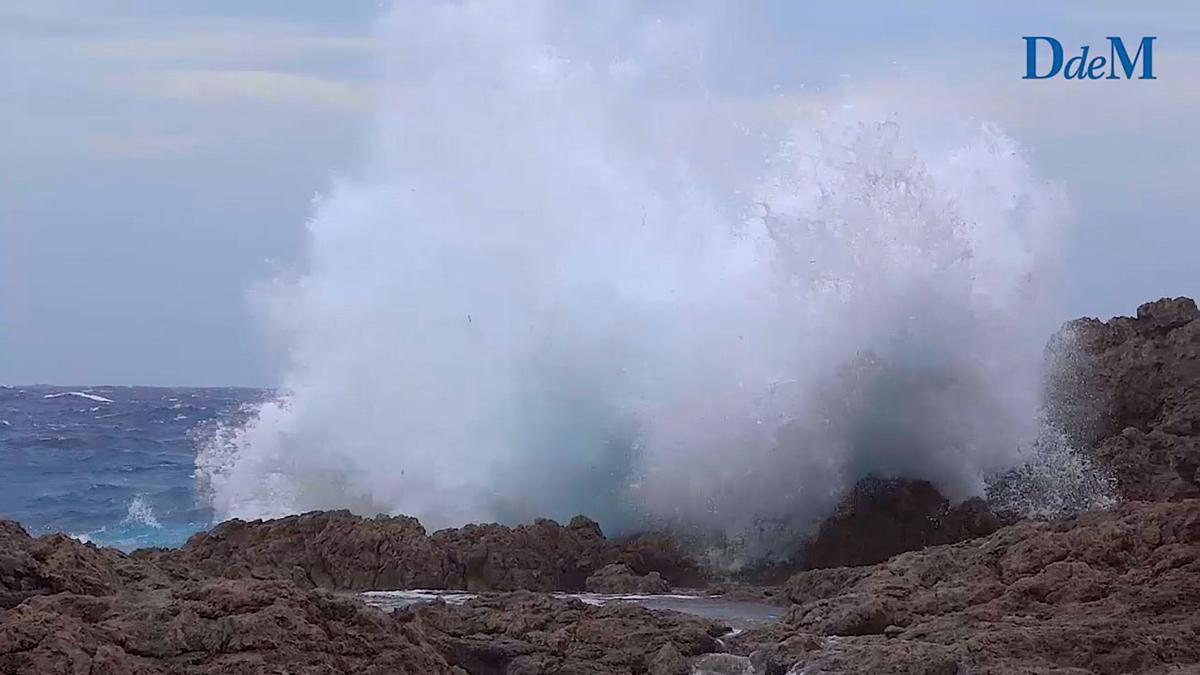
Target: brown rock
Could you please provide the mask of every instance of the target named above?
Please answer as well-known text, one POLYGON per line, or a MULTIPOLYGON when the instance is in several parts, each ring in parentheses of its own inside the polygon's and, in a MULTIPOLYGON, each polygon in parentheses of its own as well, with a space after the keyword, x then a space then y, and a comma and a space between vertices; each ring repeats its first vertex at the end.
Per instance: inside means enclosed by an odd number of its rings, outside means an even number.
POLYGON ((145 579, 156 574, 156 570, 141 565, 118 551, 96 547, 60 534, 37 538, 31 538, 17 522, 0 520, 0 609, 11 608, 31 596, 66 592, 75 594, 102 595, 112 594, 126 584, 145 579))
POLYGON ((458 588, 474 591, 498 590, 583 591, 585 579, 601 565, 607 544, 597 524, 589 519, 578 517, 565 529, 553 520, 540 519, 529 525, 522 525, 512 528, 500 525, 469 525, 462 528, 438 531, 431 539, 431 544, 448 559, 449 572, 441 587, 458 588))
POLYGON ((1050 406, 1055 420, 1066 430, 1071 441, 1112 470, 1123 498, 1138 500, 1165 500, 1200 497, 1200 311, 1190 298, 1159 299, 1138 308, 1137 318, 1117 317, 1108 322, 1084 318, 1068 323, 1047 346, 1054 369, 1050 385, 1050 406))
POLYGON ((805 564, 808 568, 819 568, 873 564, 905 551, 918 550, 927 546, 957 542, 991 533, 1005 523, 991 512, 982 500, 974 499, 953 506, 927 481, 899 479, 887 480, 869 478, 860 481, 834 514, 823 522, 816 536, 806 547, 805 564))
POLYGON ((435 546, 416 519, 403 516, 366 519, 345 511, 310 512, 275 520, 247 522, 234 519, 220 524, 208 532, 195 534, 178 552, 160 552, 158 556, 212 575, 234 578, 290 579, 304 585, 340 590, 427 588, 446 588, 456 573, 444 551, 435 546))
POLYGON ((734 650, 744 654, 761 649, 781 651, 784 640, 798 638, 809 641, 795 660, 805 672, 841 673, 860 672, 1074 672, 1117 673, 1159 672, 1200 666, 1200 617, 1194 609, 1200 601, 1200 499, 1171 503, 1129 503, 1116 510, 1049 522, 1021 522, 972 541, 905 553, 871 567, 825 569, 799 573, 789 583, 789 595, 796 603, 780 626, 751 630, 733 640, 734 650), (810 649, 812 635, 825 636, 818 649, 810 649))
POLYGON ((668 583, 674 579, 695 580, 699 573, 669 536, 650 534, 615 542, 606 541, 597 523, 579 515, 566 528, 547 518, 514 527, 490 524, 442 530, 428 536, 418 520, 403 516, 366 519, 344 511, 315 512, 268 521, 226 521, 209 532, 194 535, 180 551, 143 551, 134 554, 169 569, 197 569, 204 574, 236 578, 288 579, 304 585, 339 590, 402 589, 423 588, 480 591, 536 590, 543 591, 583 591, 588 577, 609 562, 622 561, 642 577, 658 574, 668 583))
POLYGON ((654 572, 641 576, 636 575, 627 565, 620 563, 615 563, 606 566, 597 571, 586 579, 586 590, 595 593, 626 594, 652 594, 669 592, 671 588, 658 572, 654 572))
POLYGON ((676 538, 667 533, 655 532, 646 532, 613 540, 605 556, 605 563, 620 563, 626 565, 637 575, 660 574, 672 587, 691 588, 703 586, 707 580, 707 575, 689 554, 685 552, 676 538))
POLYGON ((202 583, 188 582, 175 588, 98 597, 65 593, 31 598, 0 616, 0 673, 259 673, 300 672, 325 673, 460 673, 417 633, 403 630, 383 614, 351 599, 337 597, 323 591, 301 589, 292 583, 245 580, 216 580, 202 583))
POLYGON ((721 650, 716 638, 728 629, 711 621, 667 611, 652 611, 633 604, 617 603, 595 606, 577 600, 525 592, 483 595, 457 607, 439 603, 408 608, 395 613, 396 621, 425 635, 452 663, 474 674, 535 673, 644 673, 653 667, 669 673, 680 664, 675 654, 686 658, 721 650))
POLYGON ((650 659, 648 665, 648 675, 687 675, 690 671, 688 660, 672 642, 662 646, 650 659))

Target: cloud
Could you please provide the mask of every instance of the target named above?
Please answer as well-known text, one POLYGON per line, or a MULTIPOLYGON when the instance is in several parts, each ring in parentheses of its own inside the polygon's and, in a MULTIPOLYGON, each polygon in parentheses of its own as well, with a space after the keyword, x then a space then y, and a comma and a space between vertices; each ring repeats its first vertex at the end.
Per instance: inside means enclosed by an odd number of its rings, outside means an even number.
POLYGON ((234 101, 253 101, 278 105, 326 108, 356 112, 367 112, 371 107, 371 88, 363 84, 313 75, 263 70, 181 70, 141 76, 110 78, 109 86, 132 87, 171 99, 195 103, 220 103, 234 101))
POLYGON ((299 28, 266 23, 252 25, 218 23, 204 30, 160 27, 156 33, 114 36, 110 35, 75 40, 78 50, 89 58, 147 63, 254 64, 280 64, 309 59, 368 59, 375 48, 373 39, 359 35, 316 34, 299 28))
POLYGON ((116 159, 126 158, 149 159, 189 154, 213 142, 213 138, 182 134, 162 134, 160 135, 115 135, 90 138, 85 143, 87 150, 100 157, 116 159))

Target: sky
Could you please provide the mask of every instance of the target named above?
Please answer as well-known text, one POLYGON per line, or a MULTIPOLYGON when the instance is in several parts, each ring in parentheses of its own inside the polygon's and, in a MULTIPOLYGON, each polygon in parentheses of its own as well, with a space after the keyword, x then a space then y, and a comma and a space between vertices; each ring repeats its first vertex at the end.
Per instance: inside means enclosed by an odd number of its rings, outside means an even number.
MULTIPOLYGON (((107 0, 0 0, 0 383, 274 386, 279 383, 286 359, 263 337, 248 291, 302 262, 304 227, 315 196, 363 164, 370 139, 378 45, 372 26, 386 4, 375 0, 107 0)), ((1076 210, 1062 278, 1064 317, 1130 315, 1139 303, 1163 296, 1200 295, 1200 3, 1087 1, 1048 3, 875 2, 803 3, 778 0, 715 38, 715 96, 753 107, 837 99, 900 101, 909 109, 945 111, 998 123, 1025 148, 1039 174, 1062 184, 1076 210), (1024 81, 1024 35, 1053 35, 1070 48, 1118 34, 1130 42, 1155 34, 1155 81, 1024 81)))

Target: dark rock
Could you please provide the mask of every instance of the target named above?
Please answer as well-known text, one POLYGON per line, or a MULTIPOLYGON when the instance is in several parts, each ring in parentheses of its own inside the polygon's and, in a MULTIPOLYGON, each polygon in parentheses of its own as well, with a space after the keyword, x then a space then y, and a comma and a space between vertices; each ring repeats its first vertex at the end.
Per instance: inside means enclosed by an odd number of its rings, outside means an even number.
POLYGON ((899 479, 887 480, 869 478, 860 481, 834 514, 823 522, 815 538, 807 544, 804 562, 808 568, 821 568, 873 564, 905 551, 918 550, 927 546, 952 543, 988 534, 1005 524, 982 500, 974 499, 953 506, 927 481, 899 479))

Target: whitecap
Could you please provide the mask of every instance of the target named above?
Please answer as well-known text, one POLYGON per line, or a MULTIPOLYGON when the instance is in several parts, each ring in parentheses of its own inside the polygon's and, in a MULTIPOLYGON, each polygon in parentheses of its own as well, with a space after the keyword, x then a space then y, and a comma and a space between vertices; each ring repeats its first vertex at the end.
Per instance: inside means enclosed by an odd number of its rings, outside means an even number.
POLYGON ((129 504, 127 510, 127 514, 122 522, 128 524, 141 524, 156 529, 161 529, 161 524, 157 519, 151 506, 146 500, 143 495, 138 495, 129 504))
POLYGON ((94 394, 78 391, 70 391, 51 394, 47 394, 42 397, 45 399, 50 399, 59 398, 65 396, 73 396, 82 398, 101 403, 113 403, 113 400, 94 394))

